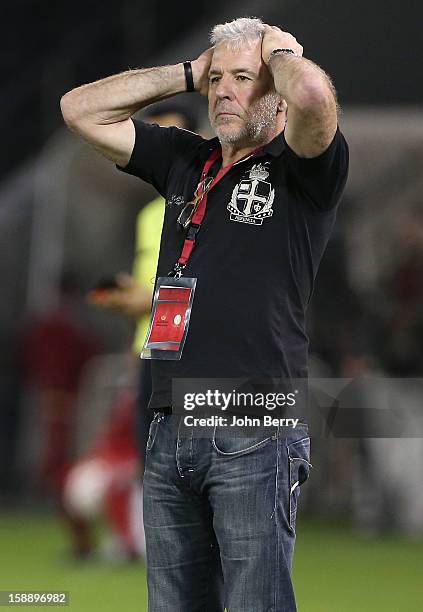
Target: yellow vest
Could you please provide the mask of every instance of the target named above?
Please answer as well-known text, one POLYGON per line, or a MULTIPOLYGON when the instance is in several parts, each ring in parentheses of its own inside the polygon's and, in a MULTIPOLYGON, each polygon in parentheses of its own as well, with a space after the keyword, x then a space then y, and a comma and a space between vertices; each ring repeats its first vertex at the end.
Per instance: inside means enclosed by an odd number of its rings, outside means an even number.
MULTIPOLYGON (((163 197, 159 197, 146 205, 138 214, 136 222, 136 249, 133 270, 133 275, 138 284, 153 291, 157 267, 160 244, 161 233, 163 224, 165 203, 163 197)), ((133 347, 134 352, 139 353, 141 352, 149 327, 150 317, 150 313, 146 313, 139 318, 137 322, 133 347)))

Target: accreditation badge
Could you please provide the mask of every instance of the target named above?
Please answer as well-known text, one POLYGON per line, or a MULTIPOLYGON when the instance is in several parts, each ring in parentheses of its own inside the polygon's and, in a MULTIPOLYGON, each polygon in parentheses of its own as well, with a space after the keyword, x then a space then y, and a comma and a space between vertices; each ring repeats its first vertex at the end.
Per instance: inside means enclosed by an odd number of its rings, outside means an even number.
POLYGON ((151 319, 147 337, 140 355, 142 359, 180 360, 187 335, 193 300, 197 279, 192 278, 158 277, 154 295, 151 319))

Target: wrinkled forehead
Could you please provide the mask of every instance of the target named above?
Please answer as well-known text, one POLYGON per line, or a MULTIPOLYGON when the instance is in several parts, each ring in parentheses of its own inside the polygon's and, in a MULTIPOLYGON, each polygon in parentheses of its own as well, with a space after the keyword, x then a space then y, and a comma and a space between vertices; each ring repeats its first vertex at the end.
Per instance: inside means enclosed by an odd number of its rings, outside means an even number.
POLYGON ((210 68, 211 71, 233 70, 239 68, 248 68, 258 73, 262 64, 261 49, 261 40, 244 44, 236 48, 223 43, 216 46, 214 50, 210 68))

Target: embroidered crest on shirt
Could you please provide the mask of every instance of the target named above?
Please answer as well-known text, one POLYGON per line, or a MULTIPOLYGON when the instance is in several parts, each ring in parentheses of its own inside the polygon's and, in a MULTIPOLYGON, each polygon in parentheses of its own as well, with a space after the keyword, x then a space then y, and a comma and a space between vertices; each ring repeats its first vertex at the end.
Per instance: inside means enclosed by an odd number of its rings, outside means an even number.
POLYGON ((241 180, 235 187, 232 193, 231 200, 227 207, 230 213, 230 220, 238 222, 256 225, 262 225, 264 219, 273 216, 273 211, 272 207, 275 193, 270 182, 265 180, 269 177, 269 173, 264 165, 260 163, 253 165, 249 172, 249 178, 241 180))

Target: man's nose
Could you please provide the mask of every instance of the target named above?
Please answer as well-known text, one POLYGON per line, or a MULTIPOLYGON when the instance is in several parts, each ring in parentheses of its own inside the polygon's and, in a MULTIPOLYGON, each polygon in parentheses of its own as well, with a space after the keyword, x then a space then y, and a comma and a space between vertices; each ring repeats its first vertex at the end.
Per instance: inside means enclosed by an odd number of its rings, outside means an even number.
POLYGON ((233 90, 231 86, 230 80, 223 75, 219 80, 215 91, 218 98, 223 99, 233 99, 233 90))

